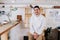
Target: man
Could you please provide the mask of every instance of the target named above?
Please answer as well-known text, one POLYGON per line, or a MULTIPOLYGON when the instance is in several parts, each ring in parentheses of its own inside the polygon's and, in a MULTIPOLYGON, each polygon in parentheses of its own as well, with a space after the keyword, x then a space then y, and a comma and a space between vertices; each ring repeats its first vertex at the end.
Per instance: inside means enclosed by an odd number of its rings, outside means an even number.
POLYGON ((46 27, 45 28, 46 24, 45 26, 46 23, 45 18, 43 15, 41 15, 39 6, 36 6, 32 9, 34 9, 34 14, 32 14, 32 17, 30 19, 30 31, 29 36, 29 40, 42 40, 43 32, 44 31, 46 27))

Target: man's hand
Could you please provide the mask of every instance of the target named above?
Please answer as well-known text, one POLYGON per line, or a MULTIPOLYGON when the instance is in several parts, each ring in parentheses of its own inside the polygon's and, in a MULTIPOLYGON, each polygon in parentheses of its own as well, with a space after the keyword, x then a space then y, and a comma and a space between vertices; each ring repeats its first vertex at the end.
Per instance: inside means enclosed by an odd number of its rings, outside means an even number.
POLYGON ((36 33, 34 33, 33 37, 34 35, 34 39, 37 39, 39 35, 36 33))

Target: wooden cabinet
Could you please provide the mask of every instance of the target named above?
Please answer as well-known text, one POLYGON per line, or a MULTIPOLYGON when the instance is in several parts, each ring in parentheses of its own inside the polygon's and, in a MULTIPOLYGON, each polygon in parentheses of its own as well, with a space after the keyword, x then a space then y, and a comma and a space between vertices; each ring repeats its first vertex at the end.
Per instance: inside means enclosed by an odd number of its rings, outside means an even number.
POLYGON ((41 6, 40 8, 40 12, 41 12, 44 17, 45 15, 45 13, 43 8, 41 6))
POLYGON ((29 27, 29 20, 32 14, 32 9, 28 7, 29 8, 25 8, 25 27, 29 27))

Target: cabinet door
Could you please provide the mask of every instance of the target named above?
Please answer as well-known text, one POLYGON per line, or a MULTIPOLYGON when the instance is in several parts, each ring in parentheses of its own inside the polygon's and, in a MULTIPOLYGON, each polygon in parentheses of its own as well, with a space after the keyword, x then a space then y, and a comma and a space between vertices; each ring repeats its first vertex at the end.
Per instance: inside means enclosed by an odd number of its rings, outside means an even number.
POLYGON ((25 8, 25 27, 29 27, 29 20, 32 14, 32 9, 28 7, 29 8, 25 8))

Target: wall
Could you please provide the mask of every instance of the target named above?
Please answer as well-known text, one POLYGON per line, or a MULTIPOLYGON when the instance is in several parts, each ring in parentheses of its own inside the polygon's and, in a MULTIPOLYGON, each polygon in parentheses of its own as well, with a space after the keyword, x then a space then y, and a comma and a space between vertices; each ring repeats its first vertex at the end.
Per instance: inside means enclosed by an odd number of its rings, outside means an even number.
POLYGON ((46 9, 46 19, 47 27, 52 27, 53 29, 59 26, 60 26, 60 9, 46 9))
MULTIPOLYGON (((17 20, 17 15, 22 15, 22 17, 24 21, 24 17, 26 16, 24 14, 25 14, 25 8, 24 7, 19 7, 19 5, 13 5, 12 7, 11 5, 4 5, 5 6, 5 8, 1 8, 2 5, 0 5, 0 7, 1 9, 0 10, 4 10, 5 11, 5 14, 8 14, 9 13, 10 14, 10 18, 13 21, 13 20, 17 20), (11 9, 10 7, 15 8, 15 6, 18 6, 18 7, 16 7, 17 8, 17 10, 10 10, 11 9)), ((4 16, 4 15, 0 16, 0 19, 4 20, 3 19, 8 20, 7 16, 6 15, 4 16), (2 18, 4 18, 2 19, 2 18), (6 17, 6 18, 5 17, 6 17), (7 19, 6 18, 7 18, 7 19)))
POLYGON ((40 4, 45 5, 60 5, 60 0, 21 0, 23 1, 19 0, 0 0, 0 2, 6 3, 10 4, 11 3, 15 4, 13 3, 18 4, 39 4, 42 5, 40 4))

